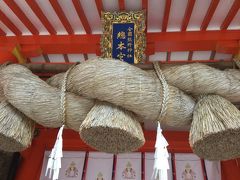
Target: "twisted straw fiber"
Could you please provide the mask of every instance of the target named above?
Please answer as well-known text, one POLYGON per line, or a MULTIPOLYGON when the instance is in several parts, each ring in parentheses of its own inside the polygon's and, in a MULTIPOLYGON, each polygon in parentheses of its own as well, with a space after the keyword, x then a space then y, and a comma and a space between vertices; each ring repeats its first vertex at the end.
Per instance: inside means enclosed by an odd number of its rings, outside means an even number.
POLYGON ((33 137, 34 129, 34 122, 26 117, 25 115, 20 112, 11 105, 6 101, 1 101, 0 104, 0 149, 5 151, 14 152, 21 151, 25 149, 30 146, 33 137))
MULTIPOLYGON (((100 151, 112 153, 117 153, 130 152, 135 150, 139 148, 143 145, 145 141, 142 129, 140 123, 136 120, 135 115, 121 108, 109 103, 105 102, 96 101, 96 103, 87 116, 81 125, 80 130, 80 135, 82 140, 87 144, 97 150, 100 151)), ((47 82, 49 84, 56 87, 61 88, 63 79, 64 77, 64 73, 60 73, 48 79, 47 82)))
MULTIPOLYGON (((190 64, 165 68, 163 68, 163 72, 165 76, 168 83, 179 88, 187 93, 191 93, 196 95, 203 94, 216 94, 221 96, 227 99, 232 102, 240 102, 240 80, 230 73, 213 68, 203 64, 195 64, 190 64)), ((238 77, 240 76, 240 72, 238 72, 238 77)), ((234 72, 235 75, 237 72, 234 72)))
POLYGON ((140 123, 138 122, 133 114, 119 107, 110 104, 106 102, 96 102, 95 106, 91 110, 88 114, 86 118, 83 122, 80 127, 80 135, 83 140, 89 145, 100 151, 111 153, 119 153, 130 152, 136 150, 144 144, 145 140, 143 132, 140 123))
MULTIPOLYGON (((61 111, 60 108, 60 96, 61 92, 56 88, 51 87, 34 75, 27 69, 18 65, 11 65, 1 70, 1 84, 4 89, 5 95, 10 102, 21 111, 25 113, 25 114, 44 126, 51 127, 57 127, 61 126, 61 119, 59 116, 61 111)), ((68 127, 78 131, 81 123, 82 122, 93 105, 94 101, 89 99, 78 96, 68 93, 66 100, 67 100, 66 107, 67 113, 66 124, 68 127)), ((105 141, 109 149, 108 152, 112 151, 111 150, 111 145, 119 144, 119 146, 122 144, 125 151, 131 151, 133 147, 138 148, 143 144, 139 144, 145 139, 142 136, 138 137, 133 133, 132 137, 130 135, 130 131, 125 133, 126 139, 132 138, 131 139, 136 138, 133 140, 140 139, 137 141, 128 141, 120 143, 116 141, 115 144, 109 144, 109 142, 105 141), (130 149, 127 149, 127 143, 131 142, 134 144, 128 144, 130 149)), ((136 131, 140 131, 139 134, 143 134, 139 122, 133 123, 131 124, 132 119, 128 116, 128 124, 132 126, 132 129, 136 129, 136 131)), ((119 127, 119 132, 115 129, 115 137, 119 135, 117 133, 122 133, 129 128, 119 127)), ((102 136, 103 134, 99 134, 98 137, 102 136)))
MULTIPOLYGON (((106 101, 122 107, 137 114, 141 120, 147 121, 149 120, 156 121, 160 113, 162 100, 162 87, 159 80, 155 74, 153 75, 145 71, 121 61, 111 60, 91 60, 76 66, 69 75, 67 90, 74 93, 85 96, 98 99, 101 101, 106 101)), ((172 86, 169 86, 169 97, 166 116, 162 123, 172 126, 182 126, 189 125, 191 122, 193 110, 195 103, 191 97, 184 94, 183 92, 172 86)), ((48 82, 58 84, 62 79, 62 75, 58 75, 48 82)))
POLYGON ((193 120, 190 131, 190 144, 194 152, 199 156, 206 159, 213 160, 223 160, 232 159, 236 158, 240 156, 240 112, 232 103, 225 99, 217 95, 208 95, 201 98, 198 102, 195 108, 193 115, 193 120))
MULTIPOLYGON (((34 126, 34 122, 29 119, 23 114, 20 112, 7 102, 5 96, 4 98, 3 90, 4 89, 0 88, 0 149, 6 151, 14 152, 21 151, 25 149, 30 146, 33 136, 34 126)), ((5 65, 0 65, 0 70, 5 67, 5 65)))
POLYGON ((223 71, 229 76, 233 76, 235 79, 239 80, 240 83, 240 71, 237 69, 227 69, 223 71))
MULTIPOLYGON (((60 95, 61 93, 59 89, 50 86, 39 78, 31 73, 29 70, 19 65, 10 65, 0 70, 0 87, 2 87, 4 91, 4 94, 8 101, 19 110, 27 116, 43 126, 55 128, 61 126, 60 107, 60 95)), ((66 96, 66 126, 78 132, 81 122, 83 121, 87 114, 94 105, 93 100, 91 100, 77 96, 71 93, 67 93, 66 96)))

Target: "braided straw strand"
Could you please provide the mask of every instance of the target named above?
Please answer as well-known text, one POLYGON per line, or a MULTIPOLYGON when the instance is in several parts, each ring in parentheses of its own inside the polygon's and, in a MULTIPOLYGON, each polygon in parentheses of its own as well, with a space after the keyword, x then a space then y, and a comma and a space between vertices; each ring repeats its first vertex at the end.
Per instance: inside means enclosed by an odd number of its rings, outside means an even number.
POLYGON ((60 104, 61 111, 60 116, 61 114, 62 125, 65 125, 66 117, 66 92, 67 82, 70 71, 74 68, 76 64, 74 64, 74 65, 70 67, 64 75, 63 81, 61 89, 60 104))
POLYGON ((157 75, 157 76, 159 79, 163 89, 163 94, 161 111, 160 111, 158 119, 160 122, 165 116, 167 111, 167 107, 169 96, 169 88, 167 83, 165 79, 165 77, 161 70, 158 62, 154 62, 153 65, 154 65, 154 69, 157 75))

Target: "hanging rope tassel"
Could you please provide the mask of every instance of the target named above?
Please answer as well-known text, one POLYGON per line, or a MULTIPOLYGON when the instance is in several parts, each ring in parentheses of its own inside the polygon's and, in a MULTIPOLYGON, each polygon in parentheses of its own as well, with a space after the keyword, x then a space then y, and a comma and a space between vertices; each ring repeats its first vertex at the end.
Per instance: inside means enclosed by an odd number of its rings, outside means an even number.
POLYGON ((158 62, 153 62, 154 68, 162 86, 163 93, 162 102, 162 106, 159 115, 158 120, 157 134, 155 146, 154 163, 152 178, 152 179, 157 180, 166 180, 168 179, 168 175, 167 172, 169 168, 169 164, 168 160, 169 156, 167 148, 168 144, 162 133, 162 130, 160 126, 160 122, 159 121, 164 119, 165 115, 166 115, 167 107, 169 91, 168 85, 163 74, 161 70, 158 62))
POLYGON ((62 135, 66 120, 66 110, 65 106, 66 102, 66 89, 68 76, 70 72, 75 66, 74 64, 71 68, 70 67, 66 73, 65 72, 64 78, 61 89, 61 92, 60 107, 62 111, 61 110, 62 125, 58 132, 57 138, 54 146, 49 156, 47 167, 45 175, 46 177, 48 174, 48 170, 49 172, 49 178, 53 180, 57 180, 59 176, 59 174, 61 167, 61 159, 63 156, 62 147, 63 149, 63 140, 62 135))

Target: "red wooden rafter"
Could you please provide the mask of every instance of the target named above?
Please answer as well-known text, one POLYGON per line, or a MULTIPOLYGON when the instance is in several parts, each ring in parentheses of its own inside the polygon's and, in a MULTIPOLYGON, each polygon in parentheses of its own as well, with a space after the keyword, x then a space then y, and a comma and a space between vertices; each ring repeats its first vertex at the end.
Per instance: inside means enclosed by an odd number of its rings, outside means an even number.
POLYGON ((72 0, 73 4, 78 15, 84 28, 86 33, 89 34, 93 33, 92 32, 92 31, 89 24, 85 14, 83 10, 82 6, 79 0, 72 0))
POLYGON ((171 52, 167 52, 166 59, 167 62, 170 61, 171 57, 171 52))
POLYGON ((163 21, 162 26, 162 32, 166 32, 169 18, 170 11, 171 5, 171 0, 166 0, 165 8, 164 13, 163 21))
POLYGON ((201 25, 201 31, 206 30, 209 24, 216 9, 218 5, 220 0, 212 0, 207 12, 201 25))
POLYGON ((230 24, 237 13, 240 7, 240 2, 239 0, 235 0, 231 8, 223 22, 221 26, 222 31, 223 30, 227 29, 230 24))
POLYGON ((188 0, 187 8, 186 9, 182 24, 181 29, 181 31, 186 31, 187 27, 189 23, 190 18, 194 7, 195 1, 196 0, 188 0))
POLYGON ((83 54, 85 62, 87 59, 88 61, 88 54, 83 54))
POLYGON ((70 62, 67 54, 63 54, 64 60, 67 64, 68 63, 70 62))
POLYGON ((193 51, 189 51, 188 58, 189 61, 191 61, 193 56, 193 51))
POLYGON ((51 4, 58 17, 68 33, 70 34, 74 34, 74 31, 71 26, 69 22, 64 13, 64 12, 61 7, 57 0, 49 0, 49 1, 51 4))
POLYGON ((38 35, 39 33, 39 32, 35 26, 33 24, 28 18, 25 14, 18 6, 15 2, 16 1, 10 0, 4 0, 4 1, 15 14, 22 22, 28 29, 33 35, 38 35))
POLYGON ((46 29, 47 29, 50 34, 54 34, 58 33, 56 31, 45 15, 39 6, 36 2, 37 1, 30 0, 26 0, 26 2, 33 11, 38 18, 42 23, 46 29))
POLYGON ((120 11, 124 11, 125 9, 125 0, 118 0, 119 8, 120 11))
POLYGON ((102 0, 95 0, 96 5, 98 12, 100 18, 101 16, 101 11, 105 10, 103 8, 103 4, 102 0))
POLYGON ((0 36, 5 36, 6 35, 5 31, 3 31, 0 27, 0 36))
POLYGON ((16 35, 21 35, 22 33, 11 21, 0 9, 0 19, 12 32, 16 35))
POLYGON ((148 26, 148 0, 142 0, 142 9, 145 10, 146 10, 146 18, 145 16, 146 20, 145 18, 146 27, 145 31, 147 34, 148 26))
POLYGON ((43 54, 44 59, 46 63, 50 63, 50 60, 47 54, 43 54))
POLYGON ((213 60, 215 58, 216 52, 217 51, 212 51, 210 56, 210 60, 213 60))

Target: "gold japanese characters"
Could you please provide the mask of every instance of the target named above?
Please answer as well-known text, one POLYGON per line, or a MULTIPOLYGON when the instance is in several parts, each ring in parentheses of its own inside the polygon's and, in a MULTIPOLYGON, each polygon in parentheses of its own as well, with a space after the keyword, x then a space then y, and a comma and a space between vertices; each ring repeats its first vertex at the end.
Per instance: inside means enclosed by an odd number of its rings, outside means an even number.
POLYGON ((102 12, 103 34, 101 38, 101 50, 103 58, 113 58, 130 63, 138 63, 142 61, 144 57, 144 55, 146 44, 145 27, 146 29, 145 22, 145 11, 132 11, 130 12, 102 12))

